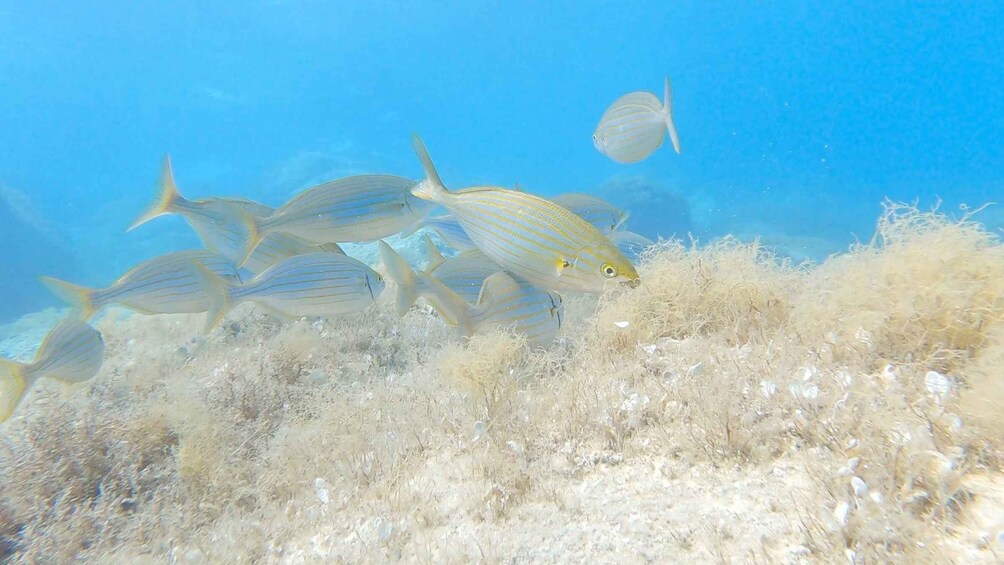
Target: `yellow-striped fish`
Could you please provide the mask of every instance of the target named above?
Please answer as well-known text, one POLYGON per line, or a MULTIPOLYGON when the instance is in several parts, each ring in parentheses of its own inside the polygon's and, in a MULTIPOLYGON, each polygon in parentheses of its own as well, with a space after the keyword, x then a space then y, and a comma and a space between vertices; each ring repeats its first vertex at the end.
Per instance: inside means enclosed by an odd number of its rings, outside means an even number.
POLYGON ((604 233, 608 234, 618 230, 623 223, 628 219, 629 213, 620 209, 606 201, 598 197, 586 194, 576 193, 566 193, 550 199, 578 215, 604 233))
POLYGON ((381 276, 363 263, 346 255, 319 252, 299 255, 282 260, 266 270, 245 284, 233 286, 218 280, 213 293, 213 305, 207 320, 207 329, 214 327, 234 305, 248 301, 260 303, 269 309, 288 316, 335 316, 359 311, 374 303, 384 289, 385 284, 381 276))
POLYGON ((485 279, 475 305, 469 305, 457 295, 433 279, 428 284, 427 297, 441 314, 446 313, 444 317, 458 319, 457 325, 467 336, 489 327, 509 328, 517 333, 525 334, 530 345, 543 346, 553 342, 563 322, 563 301, 558 293, 541 289, 527 282, 503 272, 498 272, 485 279))
POLYGON ((249 235, 244 250, 247 255, 255 248, 266 234, 277 232, 288 233, 317 243, 369 242, 396 234, 413 227, 426 216, 433 206, 412 196, 410 191, 415 183, 411 179, 389 175, 356 175, 317 185, 298 194, 268 217, 263 219, 247 214, 245 221, 249 235))
POLYGON ((107 305, 118 304, 142 313, 153 314, 206 312, 211 305, 204 270, 214 273, 230 284, 240 283, 238 271, 230 260, 218 254, 204 250, 192 250, 169 253, 143 262, 127 272, 107 288, 95 289, 84 287, 49 277, 41 277, 42 281, 54 294, 75 307, 79 315, 86 320, 107 305))
POLYGON ((160 183, 160 194, 156 202, 127 229, 130 231, 152 219, 167 214, 180 214, 197 234, 206 248, 224 256, 253 274, 257 274, 281 259, 305 253, 321 251, 343 253, 338 244, 318 244, 287 234, 277 232, 268 234, 245 261, 244 250, 248 236, 244 217, 249 214, 259 218, 268 217, 274 212, 273 208, 254 201, 241 198, 214 197, 192 200, 184 198, 177 189, 169 156, 165 154, 160 183))
POLYGON ((678 134, 673 121, 670 79, 667 75, 665 80, 664 101, 660 102, 656 95, 650 92, 632 92, 619 98, 606 109, 593 135, 594 146, 601 152, 619 163, 634 163, 645 159, 660 147, 668 130, 674 148, 677 153, 681 152, 678 134))
POLYGON ((100 333, 84 322, 73 319, 67 319, 56 325, 48 334, 36 354, 34 361, 27 363, 20 363, 0 357, 0 423, 10 417, 31 386, 41 377, 54 378, 64 382, 75 383, 87 381, 95 376, 103 363, 104 353, 104 343, 100 333))
POLYGON ((614 282, 637 284, 638 275, 633 266, 601 232, 580 217, 549 200, 526 193, 490 186, 470 188, 453 192, 446 190, 420 138, 414 134, 413 145, 425 170, 426 178, 411 190, 416 196, 444 206, 457 218, 464 230, 481 251, 508 272, 544 289, 590 292, 600 292, 614 282))

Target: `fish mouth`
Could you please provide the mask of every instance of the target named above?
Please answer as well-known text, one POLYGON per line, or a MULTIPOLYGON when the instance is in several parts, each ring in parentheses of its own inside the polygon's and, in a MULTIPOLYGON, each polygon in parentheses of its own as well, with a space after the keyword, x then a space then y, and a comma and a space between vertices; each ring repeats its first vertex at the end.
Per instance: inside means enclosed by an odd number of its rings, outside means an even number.
POLYGON ((633 289, 640 287, 640 278, 636 278, 632 279, 626 280, 621 283, 622 286, 626 286, 633 289))

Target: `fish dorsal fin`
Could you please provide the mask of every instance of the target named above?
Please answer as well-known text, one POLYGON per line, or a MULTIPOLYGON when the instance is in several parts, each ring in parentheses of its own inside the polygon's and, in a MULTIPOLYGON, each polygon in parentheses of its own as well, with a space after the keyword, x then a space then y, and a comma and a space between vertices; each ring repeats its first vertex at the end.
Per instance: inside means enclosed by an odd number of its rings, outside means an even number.
POLYGON ((412 145, 414 150, 422 165, 426 178, 417 184, 412 189, 412 194, 417 197, 434 202, 441 203, 442 199, 448 192, 440 177, 422 140, 417 133, 412 133, 412 145))
POLYGON ((517 191, 518 192, 525 192, 525 190, 519 182, 515 182, 514 185, 513 190, 517 191))
POLYGON ((428 264, 424 270, 426 273, 430 273, 444 263, 445 259, 429 235, 425 233, 424 240, 426 252, 428 256, 428 264))

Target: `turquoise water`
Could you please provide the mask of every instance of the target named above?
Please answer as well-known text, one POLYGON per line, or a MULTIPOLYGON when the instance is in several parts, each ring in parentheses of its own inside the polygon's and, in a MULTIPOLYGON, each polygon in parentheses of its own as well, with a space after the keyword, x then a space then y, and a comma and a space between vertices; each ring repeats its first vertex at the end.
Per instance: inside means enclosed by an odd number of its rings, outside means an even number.
MULTIPOLYGON (((383 172, 421 178, 421 169, 408 143, 411 131, 422 134, 448 186, 518 183, 545 196, 574 190, 599 194, 632 210, 627 227, 650 237, 692 234, 706 241, 728 233, 762 237, 796 258, 820 258, 870 234, 883 198, 916 201, 926 207, 943 198, 943 210, 998 199, 1004 192, 1004 39, 1004 11, 999 3, 899 2, 792 2, 709 5, 705 2, 562 3, 282 2, 227 3, 168 2, 157 5, 75 2, 0 3, 0 244, 6 252, 0 321, 58 303, 34 279, 46 273, 88 284, 104 284, 141 259, 199 244, 181 218, 159 219, 127 235, 125 228, 153 198, 161 155, 171 152, 180 190, 187 196, 242 195, 276 206, 307 185, 352 173, 383 172), (623 93, 640 89, 659 93, 666 73, 674 80, 674 118, 682 140, 682 156, 665 146, 639 165, 619 165, 594 150, 590 136, 606 106, 623 93)), ((1004 213, 990 209, 983 218, 993 226, 1004 225, 1004 213)))

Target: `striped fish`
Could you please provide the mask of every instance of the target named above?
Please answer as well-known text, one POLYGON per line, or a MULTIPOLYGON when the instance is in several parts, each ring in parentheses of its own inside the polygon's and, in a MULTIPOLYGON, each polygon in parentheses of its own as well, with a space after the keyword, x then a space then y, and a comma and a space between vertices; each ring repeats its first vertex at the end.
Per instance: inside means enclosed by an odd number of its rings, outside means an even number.
POLYGON ((240 282, 238 271, 230 260, 218 254, 204 250, 191 250, 165 254, 141 263, 123 275, 110 286, 102 289, 91 289, 49 277, 41 277, 42 281, 54 294, 75 307, 79 315, 86 320, 108 305, 118 304, 142 313, 151 314, 206 312, 209 308, 210 302, 204 270, 213 273, 231 285, 240 282))
POLYGON ((527 282, 503 272, 498 272, 485 279, 475 305, 469 305, 459 296, 431 277, 422 273, 418 275, 425 278, 426 290, 425 296, 448 322, 459 327, 466 337, 489 327, 507 328, 517 333, 525 334, 530 344, 536 346, 546 346, 553 341, 563 322, 564 311, 562 297, 556 292, 543 290, 527 282))
POLYGON ((476 246, 464 230, 457 219, 452 215, 448 214, 441 216, 428 218, 424 221, 424 225, 435 231, 443 240, 446 244, 455 249, 461 251, 472 249, 476 249, 476 246))
POLYGON ((602 232, 608 234, 618 230, 623 223, 628 219, 629 213, 620 209, 606 201, 598 197, 586 194, 576 193, 566 193, 550 199, 584 219, 602 232))
POLYGON ((601 232, 580 217, 549 200, 526 193, 491 186, 470 188, 454 192, 446 191, 420 138, 415 134, 413 144, 425 170, 426 178, 411 190, 417 196, 443 206, 453 213, 471 239, 483 253, 509 273, 545 289, 590 292, 601 292, 611 283, 620 282, 637 284, 638 275, 633 266, 601 232))
POLYGON ((374 303, 386 286, 382 277, 362 262, 342 254, 317 252, 299 255, 282 260, 266 270, 245 284, 232 286, 216 278, 213 305, 207 320, 207 329, 214 327, 230 309, 240 303, 249 301, 258 303, 272 310, 287 316, 335 316, 359 311, 374 303))
POLYGON ((389 175, 357 175, 321 184, 301 192, 267 218, 262 219, 246 214, 245 221, 249 235, 243 250, 249 255, 266 234, 277 232, 287 233, 315 242, 368 242, 399 233, 416 225, 426 216, 433 206, 411 195, 410 190, 415 184, 413 180, 389 175))
POLYGON ((255 275, 281 259, 304 253, 322 251, 343 253, 337 244, 318 244, 283 233, 269 233, 248 258, 244 261, 244 247, 248 238, 248 233, 243 218, 249 214, 259 218, 266 218, 274 212, 273 208, 248 199, 216 197, 193 200, 186 199, 178 192, 173 175, 170 157, 165 155, 161 177, 161 192, 157 201, 127 229, 130 231, 152 219, 167 214, 180 214, 196 233, 206 248, 224 256, 255 275))
POLYGON ((62 321, 51 330, 41 345, 34 360, 29 363, 20 363, 0 357, 0 423, 10 417, 28 390, 39 378, 48 377, 71 383, 78 383, 86 381, 94 377, 102 366, 104 355, 104 343, 100 332, 83 322, 75 319, 68 319, 62 321))
POLYGON ((654 93, 648 92, 632 92, 619 98, 607 108, 593 134, 594 145, 600 152, 620 163, 634 163, 645 159, 662 145, 667 129, 676 152, 681 153, 679 138, 673 121, 670 79, 667 75, 665 80, 664 95, 664 102, 660 102, 654 93))
POLYGON ((635 263, 640 260, 643 252, 656 244, 654 242, 638 234, 627 231, 618 231, 607 236, 618 248, 621 252, 635 263))

